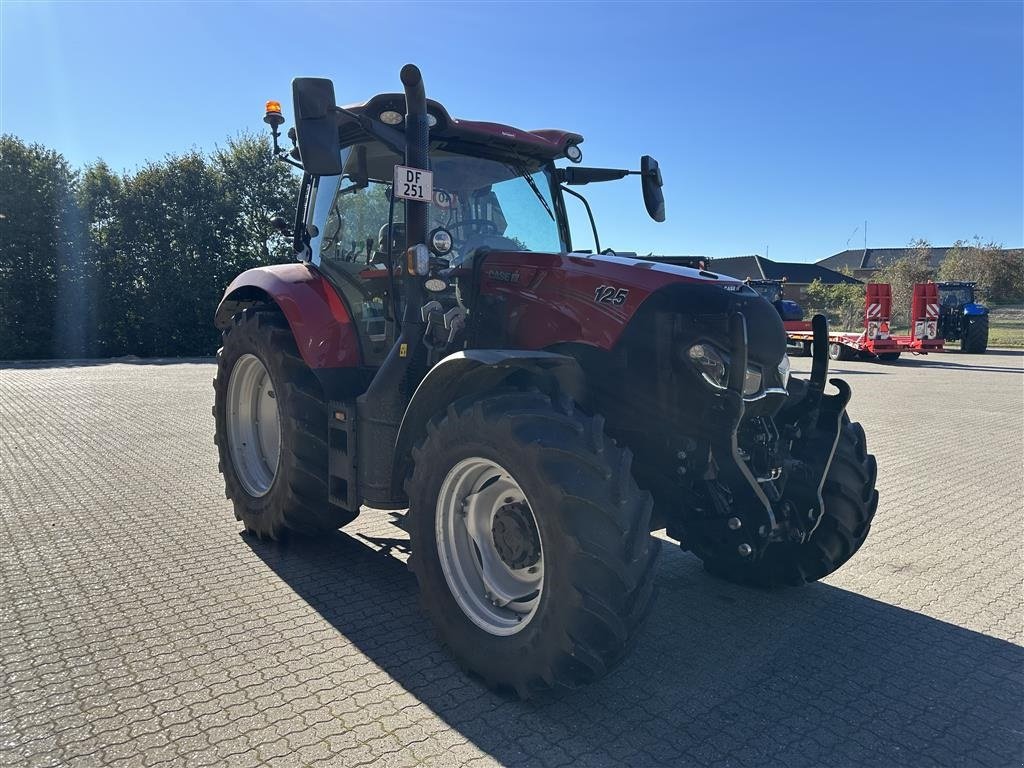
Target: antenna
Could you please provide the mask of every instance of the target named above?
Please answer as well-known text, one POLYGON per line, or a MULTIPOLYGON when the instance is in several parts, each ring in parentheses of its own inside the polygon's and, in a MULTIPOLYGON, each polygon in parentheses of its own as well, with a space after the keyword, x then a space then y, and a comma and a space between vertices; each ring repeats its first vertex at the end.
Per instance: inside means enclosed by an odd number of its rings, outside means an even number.
POLYGON ((864 225, 864 249, 866 252, 867 248, 867 236, 868 224, 867 220, 865 220, 864 225))
POLYGON ((850 241, 851 241, 853 237, 860 228, 859 224, 853 231, 846 241, 846 245, 845 249, 849 248, 850 241))

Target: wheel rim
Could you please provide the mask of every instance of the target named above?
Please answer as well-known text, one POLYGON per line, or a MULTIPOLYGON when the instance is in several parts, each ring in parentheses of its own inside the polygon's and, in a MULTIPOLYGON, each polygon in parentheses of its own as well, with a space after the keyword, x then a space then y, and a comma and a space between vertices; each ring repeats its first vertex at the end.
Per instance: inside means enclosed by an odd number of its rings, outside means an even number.
POLYGON ((514 634, 524 629, 536 612, 542 594, 544 577, 544 554, 536 519, 522 489, 509 472, 491 460, 475 457, 462 460, 449 471, 440 489, 435 516, 435 531, 440 562, 451 592, 462 610, 476 625, 492 635, 505 636, 514 634))
POLYGON ((264 364, 255 355, 247 354, 239 358, 232 369, 228 385, 226 422, 229 448, 236 475, 247 493, 255 497, 263 496, 271 489, 277 472, 280 452, 280 423, 273 383, 264 364))
POLYGON ((829 347, 829 357, 834 360, 838 360, 841 355, 841 346, 837 343, 832 343, 829 347))

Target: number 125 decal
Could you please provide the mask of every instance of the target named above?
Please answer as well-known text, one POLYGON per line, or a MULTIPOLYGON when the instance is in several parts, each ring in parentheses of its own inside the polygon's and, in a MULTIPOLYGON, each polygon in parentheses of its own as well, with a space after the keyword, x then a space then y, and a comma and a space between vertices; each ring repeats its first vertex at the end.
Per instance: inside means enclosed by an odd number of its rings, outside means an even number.
POLYGON ((613 286, 602 285, 595 288, 595 302, 600 303, 611 304, 617 306, 623 305, 627 301, 629 290, 624 288, 617 288, 613 286))

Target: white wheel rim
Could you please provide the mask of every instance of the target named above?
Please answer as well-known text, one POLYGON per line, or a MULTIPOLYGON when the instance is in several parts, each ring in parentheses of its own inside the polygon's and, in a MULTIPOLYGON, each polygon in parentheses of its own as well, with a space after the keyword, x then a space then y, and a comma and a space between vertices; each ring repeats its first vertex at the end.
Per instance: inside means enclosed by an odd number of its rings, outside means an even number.
POLYGON ((536 612, 542 594, 544 578, 544 554, 536 519, 524 492, 509 472, 491 460, 475 457, 460 461, 448 472, 438 495, 435 519, 435 532, 440 562, 451 593, 462 610, 473 623, 490 634, 500 636, 512 635, 525 628, 536 612))
POLYGON ((261 497, 270 490, 277 473, 280 451, 280 424, 276 396, 272 381, 265 366, 255 355, 247 354, 239 358, 232 369, 228 385, 226 422, 229 450, 235 473, 246 492, 255 497, 261 497))

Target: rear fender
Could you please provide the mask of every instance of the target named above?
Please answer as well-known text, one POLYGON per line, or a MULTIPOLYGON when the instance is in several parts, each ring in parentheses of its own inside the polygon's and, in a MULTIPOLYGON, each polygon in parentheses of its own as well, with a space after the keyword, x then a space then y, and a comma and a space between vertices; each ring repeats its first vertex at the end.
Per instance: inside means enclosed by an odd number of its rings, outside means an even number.
POLYGON ((302 358, 311 369, 352 368, 360 364, 361 357, 357 332, 345 303, 328 281, 314 268, 304 262, 255 268, 240 274, 228 287, 216 311, 214 323, 221 330, 228 328, 232 315, 250 305, 272 302, 278 306, 287 319, 302 358))
POLYGON ((577 361, 573 357, 542 351, 499 350, 475 349, 455 353, 445 358, 432 368, 418 386, 404 414, 396 441, 395 458, 392 477, 392 486, 397 494, 403 493, 402 484, 411 468, 413 447, 425 437, 429 420, 457 399, 493 390, 514 374, 523 373, 543 384, 561 391, 580 402, 584 396, 584 374, 577 361))

